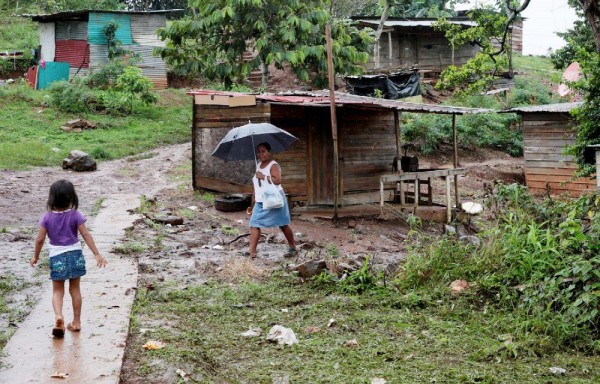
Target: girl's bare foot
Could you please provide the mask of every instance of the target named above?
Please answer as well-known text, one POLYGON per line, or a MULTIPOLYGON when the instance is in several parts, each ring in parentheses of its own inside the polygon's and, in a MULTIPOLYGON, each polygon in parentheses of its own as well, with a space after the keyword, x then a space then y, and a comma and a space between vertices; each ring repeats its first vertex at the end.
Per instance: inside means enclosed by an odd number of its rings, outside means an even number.
POLYGON ((77 332, 81 331, 81 326, 79 325, 75 325, 74 322, 72 322, 67 325, 67 329, 72 332, 77 332))

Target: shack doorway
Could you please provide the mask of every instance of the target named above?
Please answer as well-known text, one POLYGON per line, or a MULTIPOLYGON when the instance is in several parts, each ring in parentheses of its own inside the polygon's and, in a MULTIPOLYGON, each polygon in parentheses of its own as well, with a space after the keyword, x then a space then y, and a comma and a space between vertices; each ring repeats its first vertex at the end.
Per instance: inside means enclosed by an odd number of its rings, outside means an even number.
POLYGON ((333 141, 331 131, 329 108, 312 108, 309 113, 309 150, 313 152, 309 156, 310 161, 309 192, 309 204, 314 205, 333 205, 334 201, 333 174, 333 141))

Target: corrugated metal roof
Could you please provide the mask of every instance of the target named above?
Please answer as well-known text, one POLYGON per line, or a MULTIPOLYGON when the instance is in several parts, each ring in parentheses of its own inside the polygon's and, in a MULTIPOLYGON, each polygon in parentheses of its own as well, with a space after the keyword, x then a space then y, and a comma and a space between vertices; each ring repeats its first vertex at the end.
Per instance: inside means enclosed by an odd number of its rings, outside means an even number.
POLYGON ((144 15, 136 14, 131 16, 131 26, 133 42, 143 45, 160 46, 165 46, 165 42, 159 39, 156 33, 157 29, 166 27, 166 15, 162 14, 144 15))
POLYGON ((105 13, 98 13, 94 12, 89 14, 88 29, 88 39, 91 44, 107 44, 107 40, 105 35, 102 31, 106 24, 112 21, 116 22, 119 26, 115 34, 115 38, 119 40, 124 45, 129 45, 133 44, 131 29, 131 15, 127 14, 105 13))
POLYGON ((55 40, 87 40, 88 30, 88 21, 57 21, 55 24, 55 40))
POLYGON ((500 112, 507 113, 513 112, 516 113, 526 113, 545 112, 568 113, 573 109, 582 105, 584 102, 574 102, 570 103, 565 103, 551 104, 541 105, 522 107, 518 107, 506 110, 500 112))
POLYGON ((87 41, 83 40, 57 40, 56 43, 54 62, 65 62, 69 63, 71 67, 78 68, 80 67, 85 68, 89 68, 90 58, 90 54, 87 41))
MULTIPOLYGON (((384 27, 431 27, 438 21, 435 19, 408 19, 406 20, 388 20, 384 23, 384 27)), ((459 25, 470 27, 478 26, 476 22, 471 20, 447 20, 449 23, 459 25)), ((380 25, 378 20, 373 20, 359 19, 358 22, 370 25, 376 26, 380 25)))
MULTIPOLYGON (((90 10, 81 10, 77 11, 69 11, 50 14, 35 15, 31 14, 21 15, 25 17, 30 17, 34 21, 47 21, 70 20, 81 20, 88 21, 88 15, 98 11, 90 10)), ((185 11, 182 9, 174 9, 170 10, 144 11, 102 11, 103 13, 122 14, 134 15, 135 14, 165 14, 185 11)))
MULTIPOLYGON (((461 107, 414 103, 353 95, 345 93, 335 92, 336 106, 350 105, 376 109, 395 109, 403 112, 424 113, 453 114, 460 115, 469 114, 492 113, 496 111, 490 109, 461 107)), ((283 104, 301 104, 309 106, 322 107, 326 107, 330 105, 329 92, 324 90, 313 92, 297 92, 278 94, 265 94, 255 95, 257 100, 283 104)), ((190 95, 244 95, 240 93, 207 90, 198 90, 187 93, 190 95)))

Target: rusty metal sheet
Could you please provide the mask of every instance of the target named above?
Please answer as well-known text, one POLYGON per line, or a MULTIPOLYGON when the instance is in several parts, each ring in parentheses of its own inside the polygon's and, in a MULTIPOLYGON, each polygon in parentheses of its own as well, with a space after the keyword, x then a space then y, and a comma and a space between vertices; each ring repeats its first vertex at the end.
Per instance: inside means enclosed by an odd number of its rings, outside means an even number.
MULTIPOLYGON (((363 96, 352 95, 339 92, 335 92, 335 101, 338 106, 350 105, 376 109, 394 109, 402 112, 425 113, 452 114, 460 115, 467 114, 492 113, 496 111, 490 109, 461 107, 405 102, 394 100, 389 100, 363 96)), ((322 107, 326 107, 330 104, 329 91, 318 91, 316 92, 294 92, 279 94, 266 94, 256 95, 257 100, 283 104, 301 104, 309 106, 322 107)), ((208 90, 198 90, 187 93, 191 95, 205 95, 209 94, 222 95, 237 95, 233 92, 228 92, 208 90)))
POLYGON ((90 61, 90 51, 86 40, 57 40, 55 44, 55 57, 54 61, 59 62, 65 62, 69 63, 71 67, 80 68, 78 67, 88 68, 90 61))

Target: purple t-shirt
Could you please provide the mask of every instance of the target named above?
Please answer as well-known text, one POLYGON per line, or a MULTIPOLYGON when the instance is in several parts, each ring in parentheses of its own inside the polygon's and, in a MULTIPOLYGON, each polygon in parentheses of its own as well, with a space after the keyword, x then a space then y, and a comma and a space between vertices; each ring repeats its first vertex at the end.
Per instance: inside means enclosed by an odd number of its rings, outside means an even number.
POLYGON ((78 242, 78 226, 85 222, 86 218, 77 210, 70 209, 62 212, 46 212, 39 222, 40 226, 43 227, 47 230, 47 235, 50 240, 50 244, 54 246, 65 246, 72 245, 78 242))

